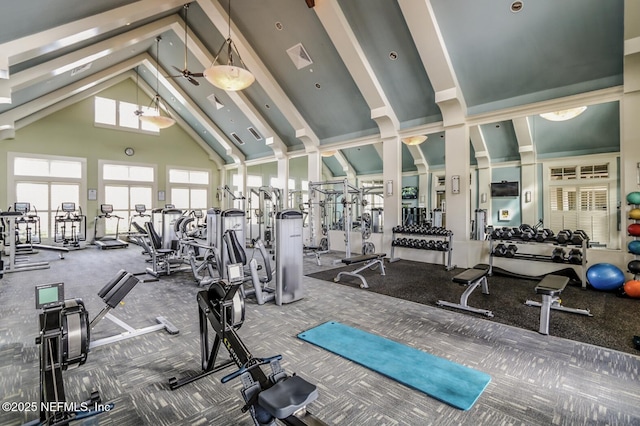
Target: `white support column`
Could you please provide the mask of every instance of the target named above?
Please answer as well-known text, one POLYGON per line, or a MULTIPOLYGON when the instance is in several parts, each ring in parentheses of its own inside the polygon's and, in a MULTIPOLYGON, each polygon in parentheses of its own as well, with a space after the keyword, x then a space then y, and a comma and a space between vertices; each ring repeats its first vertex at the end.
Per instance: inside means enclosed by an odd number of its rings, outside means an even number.
POLYGON ((490 194, 491 172, 491 165, 489 153, 479 124, 469 128, 471 142, 474 147, 478 170, 477 184, 478 196, 478 204, 477 208, 486 210, 487 214, 487 218, 491 218, 491 199, 490 194))
MULTIPOLYGON (((309 182, 318 182, 322 181, 322 170, 323 164, 320 153, 319 151, 315 150, 316 151, 309 152, 307 157, 308 161, 308 176, 309 182)), ((321 210, 317 204, 311 204, 309 207, 311 217, 313 218, 313 223, 308 225, 315 230, 315 239, 311 239, 308 244, 311 246, 319 246, 321 236, 321 216, 320 218, 321 210)), ((315 203, 320 199, 319 194, 315 193, 315 203)), ((313 202, 311 194, 309 194, 309 200, 313 202)))
MULTIPOLYGON (((624 90, 621 104, 620 175, 621 179, 620 186, 622 208, 622 229, 626 230, 628 223, 626 219, 629 209, 626 205, 626 197, 629 192, 640 191, 640 119, 640 72, 640 8, 635 0, 625 0, 625 53, 623 65, 624 79, 624 90)), ((623 238, 621 246, 624 253, 631 237, 623 238)), ((631 259, 628 254, 626 260, 631 259)))
POLYGON ((453 126, 445 129, 445 171, 446 177, 445 181, 446 201, 446 228, 453 231, 453 257, 452 263, 461 267, 469 267, 465 245, 470 237, 470 183, 470 165, 468 160, 470 156, 469 130, 467 125, 453 126), (453 193, 452 188, 457 177, 459 192, 453 193))
POLYGON ((541 193, 542 188, 536 188, 536 155, 531 132, 531 128, 528 117, 523 117, 512 120, 521 158, 521 222, 534 226, 539 220, 537 208, 541 193))
POLYGON ((382 247, 376 250, 380 252, 390 253, 394 226, 401 224, 401 203, 402 181, 401 159, 402 153, 400 137, 396 136, 383 139, 383 152, 385 161, 383 163, 383 172, 384 218, 382 247))
POLYGON ((289 208, 289 198, 288 194, 289 186, 288 188, 289 180, 289 160, 287 156, 283 157, 277 157, 277 172, 279 184, 279 187, 281 190, 283 208, 285 209, 289 208))

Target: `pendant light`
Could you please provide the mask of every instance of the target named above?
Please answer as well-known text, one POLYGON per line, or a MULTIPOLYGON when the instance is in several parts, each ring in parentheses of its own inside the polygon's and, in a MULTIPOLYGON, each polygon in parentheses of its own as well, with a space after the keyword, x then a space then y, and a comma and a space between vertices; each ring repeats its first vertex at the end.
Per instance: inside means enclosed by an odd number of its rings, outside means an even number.
MULTIPOLYGON (((161 115, 161 106, 162 100, 159 94, 159 45, 161 38, 159 35, 156 39, 156 89, 155 94, 147 110, 153 113, 150 115, 139 115, 139 119, 144 122, 154 125, 159 129, 165 129, 175 124, 175 120, 170 117, 161 115), (151 111, 155 110, 155 112, 151 111)), ((165 106, 165 109, 169 110, 165 106)))
POLYGON ((237 91, 242 90, 250 86, 255 80, 253 74, 246 68, 234 43, 231 38, 231 0, 229 0, 228 7, 228 37, 223 43, 209 68, 205 69, 203 73, 204 77, 213 85, 227 91, 237 91), (217 64, 218 59, 225 46, 227 54, 227 64, 217 64), (238 57, 234 64, 234 56, 238 57))
POLYGON ((401 141, 407 145, 412 146, 419 145, 425 141, 426 141, 427 137, 426 135, 418 135, 409 137, 401 139, 403 140, 401 141))

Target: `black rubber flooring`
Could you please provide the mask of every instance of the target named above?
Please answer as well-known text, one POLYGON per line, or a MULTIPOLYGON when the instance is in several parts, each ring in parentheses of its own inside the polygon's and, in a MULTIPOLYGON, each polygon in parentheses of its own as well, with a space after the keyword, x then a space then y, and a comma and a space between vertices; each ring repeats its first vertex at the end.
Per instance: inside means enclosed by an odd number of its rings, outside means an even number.
MULTIPOLYGON (((561 296, 562 304, 571 308, 588 309, 594 317, 552 310, 549 331, 552 335, 629 353, 636 355, 640 354, 633 344, 633 336, 640 334, 640 300, 628 298, 616 292, 602 292, 589 287, 583 289, 576 283, 567 286, 561 296)), ((361 289, 427 305, 436 306, 439 299, 457 303, 466 287, 452 282, 451 278, 465 269, 458 268, 448 271, 441 265, 401 260, 393 263, 385 262, 386 276, 381 276, 378 270, 365 269, 362 273, 371 288, 361 289)), ((483 295, 479 286, 468 299, 468 306, 491 310, 495 314, 492 318, 461 310, 456 311, 488 320, 535 331, 539 329, 540 308, 525 306, 525 300, 541 301, 541 297, 534 292, 538 281, 498 275, 494 274, 488 278, 490 295, 483 295)), ((308 276, 332 282, 340 270, 356 270, 355 265, 313 273, 308 276)), ((358 288, 360 283, 358 279, 343 276, 340 283, 358 288)))

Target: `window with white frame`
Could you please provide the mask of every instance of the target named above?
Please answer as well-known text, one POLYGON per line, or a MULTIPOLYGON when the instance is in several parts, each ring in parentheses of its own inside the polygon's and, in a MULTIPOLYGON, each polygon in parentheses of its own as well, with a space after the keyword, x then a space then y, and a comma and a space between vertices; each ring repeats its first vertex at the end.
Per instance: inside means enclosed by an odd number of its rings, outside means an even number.
POLYGON ((131 217, 135 215, 135 204, 144 204, 149 211, 153 206, 153 194, 155 190, 155 166, 120 163, 113 163, 101 161, 100 166, 103 198, 102 203, 113 205, 114 215, 123 219, 114 218, 106 220, 100 226, 104 227, 98 234, 114 234, 117 228, 119 232, 127 231, 131 217))
POLYGON ((588 234, 593 245, 614 248, 618 248, 615 227, 616 202, 615 197, 616 179, 615 161, 574 160, 578 164, 551 165, 548 169, 548 190, 545 199, 545 209, 548 213, 549 220, 545 220, 545 225, 555 232, 565 229, 573 230, 582 229, 588 234))
POLYGON ((9 199, 15 202, 30 202, 31 213, 39 215, 40 235, 44 239, 53 237, 54 220, 56 212, 63 202, 73 202, 80 208, 80 194, 84 192, 86 185, 86 160, 82 158, 21 154, 10 153, 8 157, 9 175, 9 199))
POLYGON ((184 210, 206 210, 208 206, 208 190, 210 178, 209 172, 205 170, 183 169, 169 168, 169 182, 171 202, 176 208, 184 210))
POLYGON ((128 102, 105 98, 96 96, 94 100, 94 121, 96 125, 100 126, 118 128, 124 130, 133 130, 156 133, 159 133, 159 128, 151 123, 141 121, 135 111, 142 111, 142 114, 149 115, 157 114, 153 108, 141 106, 128 102))

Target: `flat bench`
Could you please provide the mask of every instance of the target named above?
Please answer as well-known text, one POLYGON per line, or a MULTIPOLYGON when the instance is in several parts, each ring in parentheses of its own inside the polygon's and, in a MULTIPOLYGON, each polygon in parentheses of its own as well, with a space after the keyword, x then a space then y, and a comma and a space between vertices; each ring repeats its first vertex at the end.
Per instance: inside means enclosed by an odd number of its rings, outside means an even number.
POLYGON ((334 278, 334 282, 339 282, 342 275, 352 276, 361 280, 360 288, 369 288, 367 281, 360 273, 367 268, 376 269, 374 268, 379 267, 381 271, 381 275, 386 275, 385 272, 383 260, 387 253, 373 253, 371 254, 361 255, 342 259, 341 262, 346 265, 351 265, 364 263, 364 265, 353 271, 342 271, 334 278))
POLYGON ((489 294, 487 277, 489 270, 481 269, 471 268, 473 269, 468 269, 458 274, 452 278, 452 281, 459 284, 467 287, 460 297, 460 303, 456 303, 440 300, 437 303, 438 306, 445 306, 482 314, 488 317, 494 317, 492 311, 468 306, 468 298, 473 291, 479 286, 482 285, 482 294, 489 294))
POLYGON ((565 288, 569 281, 569 277, 560 276, 551 274, 546 276, 538 284, 535 288, 536 293, 542 295, 542 303, 536 301, 528 300, 524 303, 528 306, 535 306, 541 308, 540 316, 539 331, 540 334, 549 335, 550 310, 552 309, 589 316, 593 316, 588 309, 584 309, 568 308, 561 305, 560 299, 560 295, 565 288))

